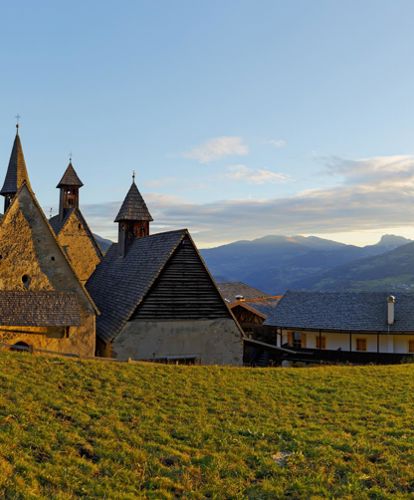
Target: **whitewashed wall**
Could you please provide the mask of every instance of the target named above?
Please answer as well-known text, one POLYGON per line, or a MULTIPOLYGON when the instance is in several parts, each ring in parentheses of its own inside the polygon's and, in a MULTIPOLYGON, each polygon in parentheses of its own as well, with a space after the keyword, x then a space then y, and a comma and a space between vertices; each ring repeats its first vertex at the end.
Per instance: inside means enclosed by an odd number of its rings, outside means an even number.
MULTIPOLYGON (((379 345, 381 353, 409 353, 409 340, 414 340, 414 335, 380 335, 380 343, 379 345)), ((344 351, 349 351, 350 343, 349 334, 345 333, 323 332, 322 335, 326 340, 326 350, 336 350, 340 349, 344 351)), ((356 342, 358 338, 366 339, 367 345, 366 352, 377 352, 377 338, 376 334, 352 333, 352 350, 356 352, 356 342)), ((313 349, 316 348, 316 339, 320 334, 316 332, 303 332, 306 338, 305 347, 313 349)), ((288 341, 288 330, 282 330, 282 345, 288 341)))

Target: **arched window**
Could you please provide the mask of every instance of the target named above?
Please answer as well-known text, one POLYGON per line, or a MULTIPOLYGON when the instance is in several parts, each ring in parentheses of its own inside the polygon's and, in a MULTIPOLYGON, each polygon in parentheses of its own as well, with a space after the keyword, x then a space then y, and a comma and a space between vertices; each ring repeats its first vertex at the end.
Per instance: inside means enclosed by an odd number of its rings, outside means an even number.
POLYGON ((32 347, 28 344, 24 342, 20 341, 16 343, 9 349, 13 351, 26 352, 30 352, 32 351, 32 347))

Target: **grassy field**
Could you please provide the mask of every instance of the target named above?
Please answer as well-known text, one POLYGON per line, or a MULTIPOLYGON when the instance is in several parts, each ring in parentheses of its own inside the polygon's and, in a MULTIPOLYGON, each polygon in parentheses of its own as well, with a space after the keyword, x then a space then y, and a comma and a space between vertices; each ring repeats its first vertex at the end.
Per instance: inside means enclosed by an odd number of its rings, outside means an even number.
POLYGON ((190 498, 324 498, 328 497, 369 498, 414 498, 414 365, 382 367, 334 367, 291 369, 246 369, 211 367, 188 367, 65 360, 18 353, 0 353, 0 498, 70 498, 82 496, 90 498, 170 498, 182 496, 190 498))

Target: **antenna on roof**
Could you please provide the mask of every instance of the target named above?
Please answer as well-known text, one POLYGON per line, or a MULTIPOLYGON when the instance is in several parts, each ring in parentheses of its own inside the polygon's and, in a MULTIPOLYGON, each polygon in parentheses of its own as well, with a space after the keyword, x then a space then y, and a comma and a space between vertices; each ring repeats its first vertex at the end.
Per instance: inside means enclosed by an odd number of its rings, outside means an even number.
POLYGON ((19 126, 19 121, 21 117, 20 114, 18 114, 15 116, 16 120, 16 134, 18 134, 19 126))

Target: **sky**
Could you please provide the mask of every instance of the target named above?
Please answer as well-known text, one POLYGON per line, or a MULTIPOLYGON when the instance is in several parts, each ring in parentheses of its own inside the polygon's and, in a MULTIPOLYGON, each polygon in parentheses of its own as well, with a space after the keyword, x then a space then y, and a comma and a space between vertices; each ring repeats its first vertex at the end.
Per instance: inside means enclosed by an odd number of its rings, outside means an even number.
POLYGON ((33 189, 45 212, 57 213, 58 193, 55 188, 72 154, 73 164, 85 186, 81 189, 81 208, 94 232, 116 240, 117 226, 112 222, 130 185, 132 171, 136 170, 136 182, 154 218, 152 232, 188 227, 199 246, 206 247, 273 234, 310 234, 359 245, 374 243, 385 232, 414 238, 414 34, 414 3, 410 0, 325 0, 207 0, 30 1, 0 2, 0 178, 5 175, 15 131, 15 115, 20 114, 20 133, 33 189))

